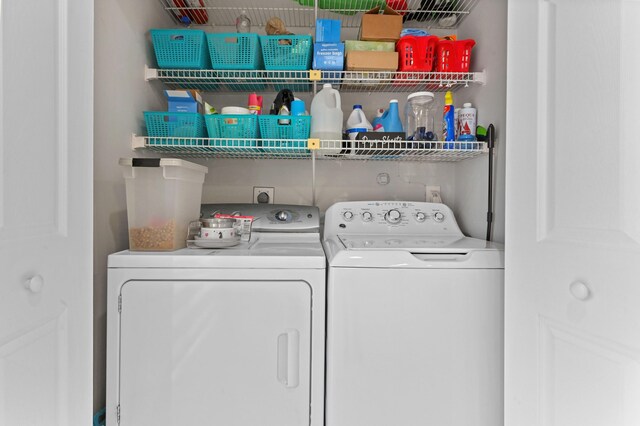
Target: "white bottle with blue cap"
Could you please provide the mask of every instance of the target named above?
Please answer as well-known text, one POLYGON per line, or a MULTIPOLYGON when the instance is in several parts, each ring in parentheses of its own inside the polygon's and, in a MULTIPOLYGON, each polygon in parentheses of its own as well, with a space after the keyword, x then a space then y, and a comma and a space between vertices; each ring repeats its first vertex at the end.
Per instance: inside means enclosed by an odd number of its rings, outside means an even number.
POLYGON ((359 132, 369 132, 373 131, 373 127, 366 117, 362 109, 362 105, 358 104, 353 106, 352 112, 347 121, 347 127, 346 132, 350 140, 355 140, 359 132))

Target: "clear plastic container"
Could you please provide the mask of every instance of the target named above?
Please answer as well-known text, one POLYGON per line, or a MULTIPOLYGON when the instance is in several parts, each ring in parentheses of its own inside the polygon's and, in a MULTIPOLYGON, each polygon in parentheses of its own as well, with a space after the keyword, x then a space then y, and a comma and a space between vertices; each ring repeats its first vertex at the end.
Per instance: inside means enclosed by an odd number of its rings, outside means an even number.
POLYGON ((186 247, 187 230, 189 222, 199 220, 204 177, 209 168, 197 164, 177 159, 143 158, 139 159, 123 158, 118 162, 122 166, 126 185, 126 194, 129 234, 129 245, 131 251, 170 251, 186 247))
POLYGON ((433 141, 437 140, 434 130, 434 113, 433 108, 434 94, 430 92, 416 92, 409 95, 405 106, 406 126, 406 130, 407 140, 420 141, 433 141))
MULTIPOLYGON (((324 84, 323 89, 316 94, 313 99, 311 105, 311 114, 312 118, 311 122, 310 137, 326 141, 338 141, 342 140, 342 135, 343 113, 341 107, 341 99, 339 91, 332 88, 331 84, 324 84)), ((338 154, 341 150, 341 146, 331 146, 332 142, 321 143, 321 147, 330 149, 323 152, 327 153, 338 154)))

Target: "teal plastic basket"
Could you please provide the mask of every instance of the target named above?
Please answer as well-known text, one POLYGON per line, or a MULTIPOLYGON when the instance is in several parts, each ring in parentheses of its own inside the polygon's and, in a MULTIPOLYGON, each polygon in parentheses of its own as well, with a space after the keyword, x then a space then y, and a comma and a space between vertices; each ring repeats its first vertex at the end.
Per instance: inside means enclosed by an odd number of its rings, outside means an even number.
POLYGON ((226 151, 251 152, 260 152, 257 141, 258 135, 258 123, 257 116, 252 114, 215 114, 205 116, 205 121, 208 133, 210 138, 218 138, 218 140, 209 140, 209 146, 226 151))
POLYGON ((206 138, 203 116, 197 113, 175 112, 153 112, 145 111, 144 116, 150 145, 166 145, 170 144, 189 145, 200 145, 203 141, 196 141, 189 139, 175 139, 169 140, 166 138, 206 138))
POLYGON ((180 69, 210 69, 211 65, 204 31, 199 30, 179 29, 153 29, 150 31, 158 66, 159 68, 180 69))
POLYGON ((313 45, 312 37, 308 35, 279 35, 277 36, 260 36, 261 47, 264 61, 265 69, 270 70, 307 70, 311 69, 313 45))
POLYGON ((273 115, 260 115, 258 118, 260 133, 263 140, 262 145, 263 151, 268 152, 309 152, 307 149, 307 141, 309 137, 310 131, 311 116, 295 116, 273 115), (288 124, 281 122, 288 121, 288 124))
POLYGON ((213 69, 226 70, 255 70, 264 69, 258 34, 220 33, 208 33, 206 36, 210 56, 213 69))

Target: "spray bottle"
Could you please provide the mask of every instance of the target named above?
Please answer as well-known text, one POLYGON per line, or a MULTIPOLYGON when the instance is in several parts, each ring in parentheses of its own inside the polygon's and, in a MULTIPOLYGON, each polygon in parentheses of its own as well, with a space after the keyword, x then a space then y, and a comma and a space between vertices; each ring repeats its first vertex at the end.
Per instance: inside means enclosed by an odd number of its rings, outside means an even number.
POLYGON ((451 143, 444 143, 444 149, 454 149, 455 145, 455 117, 453 101, 453 96, 451 91, 447 91, 445 95, 445 103, 443 113, 443 140, 451 143))

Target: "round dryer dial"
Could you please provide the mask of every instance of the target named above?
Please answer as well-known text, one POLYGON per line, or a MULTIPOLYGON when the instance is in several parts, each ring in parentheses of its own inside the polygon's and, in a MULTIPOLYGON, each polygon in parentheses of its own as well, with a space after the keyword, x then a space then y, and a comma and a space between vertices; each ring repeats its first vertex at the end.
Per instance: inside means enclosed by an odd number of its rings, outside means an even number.
POLYGON ((416 221, 421 223, 425 221, 427 217, 427 215, 423 212, 417 212, 415 216, 416 221))
POLYGON ((348 221, 352 220, 353 218, 353 212, 349 211, 345 211, 343 214, 343 218, 348 221))
POLYGON ((388 223, 393 224, 397 224, 401 222, 402 216, 399 210, 395 209, 390 209, 385 215, 385 219, 388 223))
POLYGON ((362 217, 363 221, 367 222, 371 222, 373 219, 373 215, 371 212, 367 211, 366 211, 362 213, 362 217))
POLYGON ((442 212, 436 212, 434 215, 434 220, 437 222, 442 222, 444 220, 445 216, 442 212))

